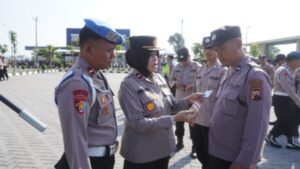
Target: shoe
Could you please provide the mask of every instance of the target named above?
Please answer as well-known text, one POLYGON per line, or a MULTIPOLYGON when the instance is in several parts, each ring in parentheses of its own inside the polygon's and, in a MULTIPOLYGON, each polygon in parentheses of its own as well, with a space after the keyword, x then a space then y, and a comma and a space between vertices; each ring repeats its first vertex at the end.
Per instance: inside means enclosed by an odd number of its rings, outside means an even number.
POLYGON ((286 148, 291 149, 293 149, 300 150, 300 145, 296 137, 288 137, 288 142, 286 146, 286 148))
POLYGON ((271 122, 269 122, 269 125, 275 125, 277 121, 278 120, 271 122))
POLYGON ((191 152, 190 156, 192 159, 196 159, 197 157, 196 153, 195 152, 191 152))
POLYGON ((279 144, 274 136, 271 135, 267 137, 270 137, 268 139, 268 143, 272 146, 276 148, 282 148, 282 145, 279 144))
POLYGON ((174 152, 177 152, 181 150, 182 148, 183 150, 184 145, 181 143, 177 143, 176 147, 176 151, 174 152))

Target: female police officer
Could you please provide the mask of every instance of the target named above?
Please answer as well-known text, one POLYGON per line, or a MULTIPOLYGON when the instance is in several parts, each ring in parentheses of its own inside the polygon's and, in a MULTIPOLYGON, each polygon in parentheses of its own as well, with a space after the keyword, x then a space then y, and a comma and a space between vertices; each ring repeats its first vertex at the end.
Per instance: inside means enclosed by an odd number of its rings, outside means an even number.
POLYGON ((120 153, 125 158, 124 169, 168 169, 169 155, 175 151, 175 143, 172 125, 175 121, 191 121, 190 115, 191 111, 182 111, 172 117, 171 110, 178 109, 187 109, 192 102, 203 100, 200 93, 193 94, 181 100, 175 101, 166 82, 162 76, 156 73, 154 73, 157 67, 158 60, 157 56, 159 50, 156 46, 156 38, 151 36, 136 36, 130 38, 130 47, 126 53, 126 60, 129 65, 135 69, 123 80, 119 92, 119 102, 126 116, 125 126, 125 130, 123 135, 120 153))

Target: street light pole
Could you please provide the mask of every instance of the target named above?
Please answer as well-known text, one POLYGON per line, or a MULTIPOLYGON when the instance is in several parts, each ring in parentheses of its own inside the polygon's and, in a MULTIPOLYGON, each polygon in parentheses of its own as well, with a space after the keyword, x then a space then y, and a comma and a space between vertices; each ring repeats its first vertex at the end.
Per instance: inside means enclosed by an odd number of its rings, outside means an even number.
POLYGON ((38 44, 37 37, 37 27, 38 17, 36 16, 34 17, 33 18, 35 22, 35 56, 36 54, 35 60, 35 64, 37 64, 38 60, 38 53, 37 48, 38 44))

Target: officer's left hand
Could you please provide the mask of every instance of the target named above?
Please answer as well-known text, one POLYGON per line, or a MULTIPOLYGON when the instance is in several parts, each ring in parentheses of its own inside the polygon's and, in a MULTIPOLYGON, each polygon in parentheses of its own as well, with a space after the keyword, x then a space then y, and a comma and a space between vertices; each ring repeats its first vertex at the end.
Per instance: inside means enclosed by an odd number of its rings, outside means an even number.
POLYGON ((194 93, 188 96, 187 98, 190 104, 194 104, 192 103, 197 102, 202 103, 204 100, 204 96, 203 98, 204 94, 203 93, 197 92, 198 93, 194 93))
POLYGON ((237 163, 233 163, 230 167, 229 169, 249 169, 237 163))

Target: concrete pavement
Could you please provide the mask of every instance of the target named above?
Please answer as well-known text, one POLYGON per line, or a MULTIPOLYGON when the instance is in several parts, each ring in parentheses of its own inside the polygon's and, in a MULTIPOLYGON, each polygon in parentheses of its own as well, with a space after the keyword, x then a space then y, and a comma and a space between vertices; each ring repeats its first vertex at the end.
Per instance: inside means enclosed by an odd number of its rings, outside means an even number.
MULTIPOLYGON (((33 114, 41 120, 46 123, 48 127, 44 133, 40 133, 35 129, 18 117, 18 115, 0 102, 0 169, 52 169, 54 165, 60 157, 63 151, 62 139, 59 119, 53 97, 54 95, 54 88, 59 80, 63 76, 63 72, 53 73, 37 74, 22 76, 13 76, 7 81, 0 81, 0 93, 16 103, 21 107, 33 114)), ((262 153, 263 157, 260 165, 260 169, 300 169, 300 151, 294 151, 283 148, 278 149, 265 145, 262 153)), ((169 169, 198 169, 202 167, 197 160, 192 160, 189 156, 191 148, 191 142, 187 133, 184 139, 185 145, 184 149, 175 155, 170 161, 169 169)), ((125 74, 108 74, 106 75, 115 94, 117 93, 120 83, 125 74)), ((123 133, 123 124, 124 116, 115 96, 117 112, 117 116, 119 132, 118 141, 123 133)), ((115 169, 121 169, 123 166, 123 159, 117 152, 115 169)), ((284 138, 280 138, 280 142, 285 143, 284 138)))

